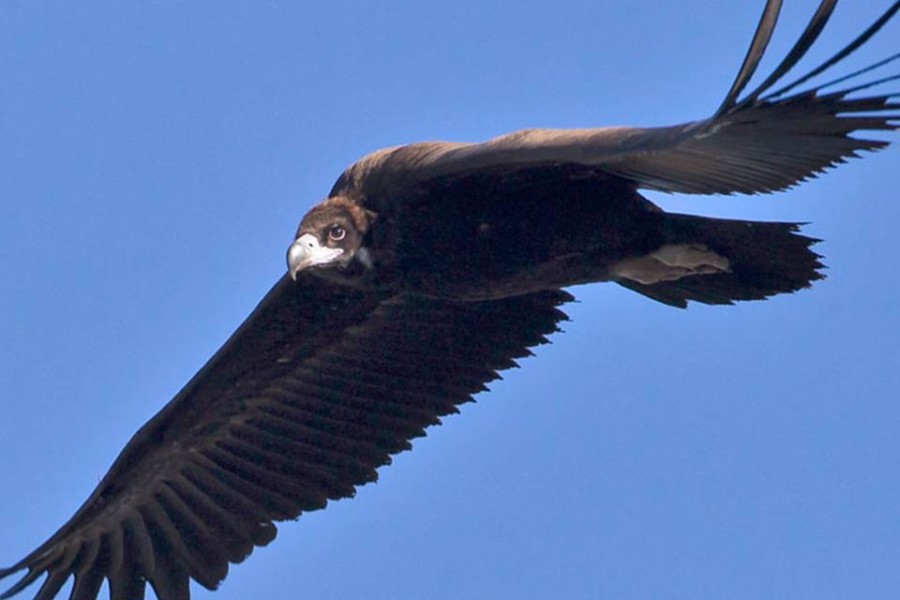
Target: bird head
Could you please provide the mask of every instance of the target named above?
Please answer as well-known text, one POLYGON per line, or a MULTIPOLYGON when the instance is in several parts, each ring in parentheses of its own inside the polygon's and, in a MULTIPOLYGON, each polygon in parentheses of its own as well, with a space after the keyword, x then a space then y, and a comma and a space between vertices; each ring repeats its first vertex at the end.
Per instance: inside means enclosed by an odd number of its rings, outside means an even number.
POLYGON ((346 269, 354 260, 371 269, 371 261, 368 251, 363 245, 366 234, 375 218, 374 213, 365 209, 346 197, 339 196, 327 199, 311 209, 303 218, 298 228, 294 241, 288 249, 287 256, 288 269, 292 278, 296 280, 298 273, 308 268, 325 269, 346 269))

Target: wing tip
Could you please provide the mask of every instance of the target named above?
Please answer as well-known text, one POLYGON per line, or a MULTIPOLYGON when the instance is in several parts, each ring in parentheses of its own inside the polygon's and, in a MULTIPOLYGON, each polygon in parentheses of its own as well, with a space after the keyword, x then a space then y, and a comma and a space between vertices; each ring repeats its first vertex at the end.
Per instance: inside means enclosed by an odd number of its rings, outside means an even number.
MULTIPOLYGON (((730 106, 723 106, 717 116, 759 100, 776 100, 807 82, 828 71, 864 45, 890 21, 900 9, 900 0, 896 1, 886 10, 865 30, 831 57, 789 83, 773 91, 769 91, 787 75, 818 39, 837 3, 823 0, 799 41, 783 61, 763 83, 741 100, 734 97, 734 104, 730 106)), ((899 53, 832 81, 813 86, 808 92, 817 92, 823 88, 857 77, 894 61, 900 54, 899 53)), ((882 79, 844 91, 847 93, 893 80, 896 76, 882 79)))
POLYGON ((782 5, 782 0, 767 0, 753 37, 733 83, 714 116, 719 116, 729 111, 735 105, 746 86, 752 78, 765 54, 778 21, 782 5))
MULTIPOLYGON (((37 580, 44 571, 39 570, 35 570, 29 567, 27 572, 14 584, 11 587, 0 594, 0 600, 7 600, 18 594, 37 580)), ((26 569, 25 565, 18 564, 11 567, 0 569, 0 580, 26 569)))

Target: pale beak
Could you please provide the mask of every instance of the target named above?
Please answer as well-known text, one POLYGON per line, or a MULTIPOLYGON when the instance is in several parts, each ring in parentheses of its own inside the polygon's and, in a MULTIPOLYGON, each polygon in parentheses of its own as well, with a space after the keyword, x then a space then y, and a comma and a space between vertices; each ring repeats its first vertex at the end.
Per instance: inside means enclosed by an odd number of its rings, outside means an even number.
POLYGON ((297 238, 288 249, 287 256, 287 261, 289 273, 292 279, 296 280, 298 273, 307 268, 318 265, 329 263, 343 253, 343 249, 337 248, 330 248, 322 246, 314 235, 307 233, 297 238))

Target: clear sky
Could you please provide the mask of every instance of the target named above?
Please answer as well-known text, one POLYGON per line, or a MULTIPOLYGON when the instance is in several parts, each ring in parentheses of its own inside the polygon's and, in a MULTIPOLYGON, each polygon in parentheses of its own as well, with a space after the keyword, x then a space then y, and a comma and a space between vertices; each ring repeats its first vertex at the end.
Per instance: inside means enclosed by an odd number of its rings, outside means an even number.
MULTIPOLYGON (((86 498, 129 437, 174 394, 230 334, 285 269, 284 254, 298 220, 352 160, 380 147, 430 139, 475 141, 529 126, 668 125, 709 115, 722 99, 744 55, 764 0, 598 1, 420 3, 332 2, 320 9, 301 2, 41 2, 6 0, 0 6, 0 447, 0 566, 11 564, 57 529, 86 498)), ((810 291, 732 307, 668 308, 609 284, 577 289, 566 331, 439 428, 434 428, 357 496, 280 526, 279 539, 236 568, 214 596, 195 588, 195 598, 367 598, 883 598, 900 590, 900 235, 900 150, 891 147, 787 193, 751 198, 652 197, 669 209, 740 218, 811 221, 805 232, 823 239, 829 278, 810 291)), ((814 56, 823 59, 874 20, 889 0, 843 1, 814 56)), ((785 52, 814 10, 814 0, 788 0, 773 49, 785 52)), ((852 61, 857 67, 900 50, 900 23, 894 23, 852 61)))

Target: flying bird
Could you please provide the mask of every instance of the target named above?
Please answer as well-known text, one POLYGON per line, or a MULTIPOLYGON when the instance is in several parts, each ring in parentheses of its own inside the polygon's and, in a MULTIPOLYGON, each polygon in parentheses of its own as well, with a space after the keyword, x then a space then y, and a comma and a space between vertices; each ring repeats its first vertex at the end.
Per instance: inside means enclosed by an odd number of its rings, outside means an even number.
POLYGON ((362 158, 342 173, 326 198, 303 217, 287 252, 287 271, 227 342, 158 414, 138 430, 78 512, 37 549, 0 573, 0 578, 23 574, 0 598, 9 598, 42 578, 35 599, 50 600, 72 578, 71 600, 94 600, 107 580, 111 600, 143 599, 148 583, 160 600, 186 600, 191 579, 212 590, 225 578, 229 567, 276 537, 276 523, 352 495, 429 426, 438 423, 552 334, 565 317, 560 307, 573 298, 563 289, 580 283, 613 282, 662 303, 684 308, 688 303, 729 304, 799 291, 822 277, 820 259, 797 223, 730 220, 665 212, 643 196, 641 190, 691 194, 760 194, 789 188, 857 155, 887 147, 887 141, 852 136, 855 132, 896 130, 900 114, 897 96, 870 90, 900 75, 875 78, 872 72, 899 57, 900 53, 830 81, 814 83, 876 34, 900 9, 895 1, 873 24, 832 57, 794 80, 784 81, 819 37, 838 1, 822 0, 805 30, 780 63, 757 86, 750 86, 777 23, 781 0, 768 0, 747 54, 720 107, 708 118, 665 128, 527 129, 480 143, 426 142, 384 149, 362 158))

